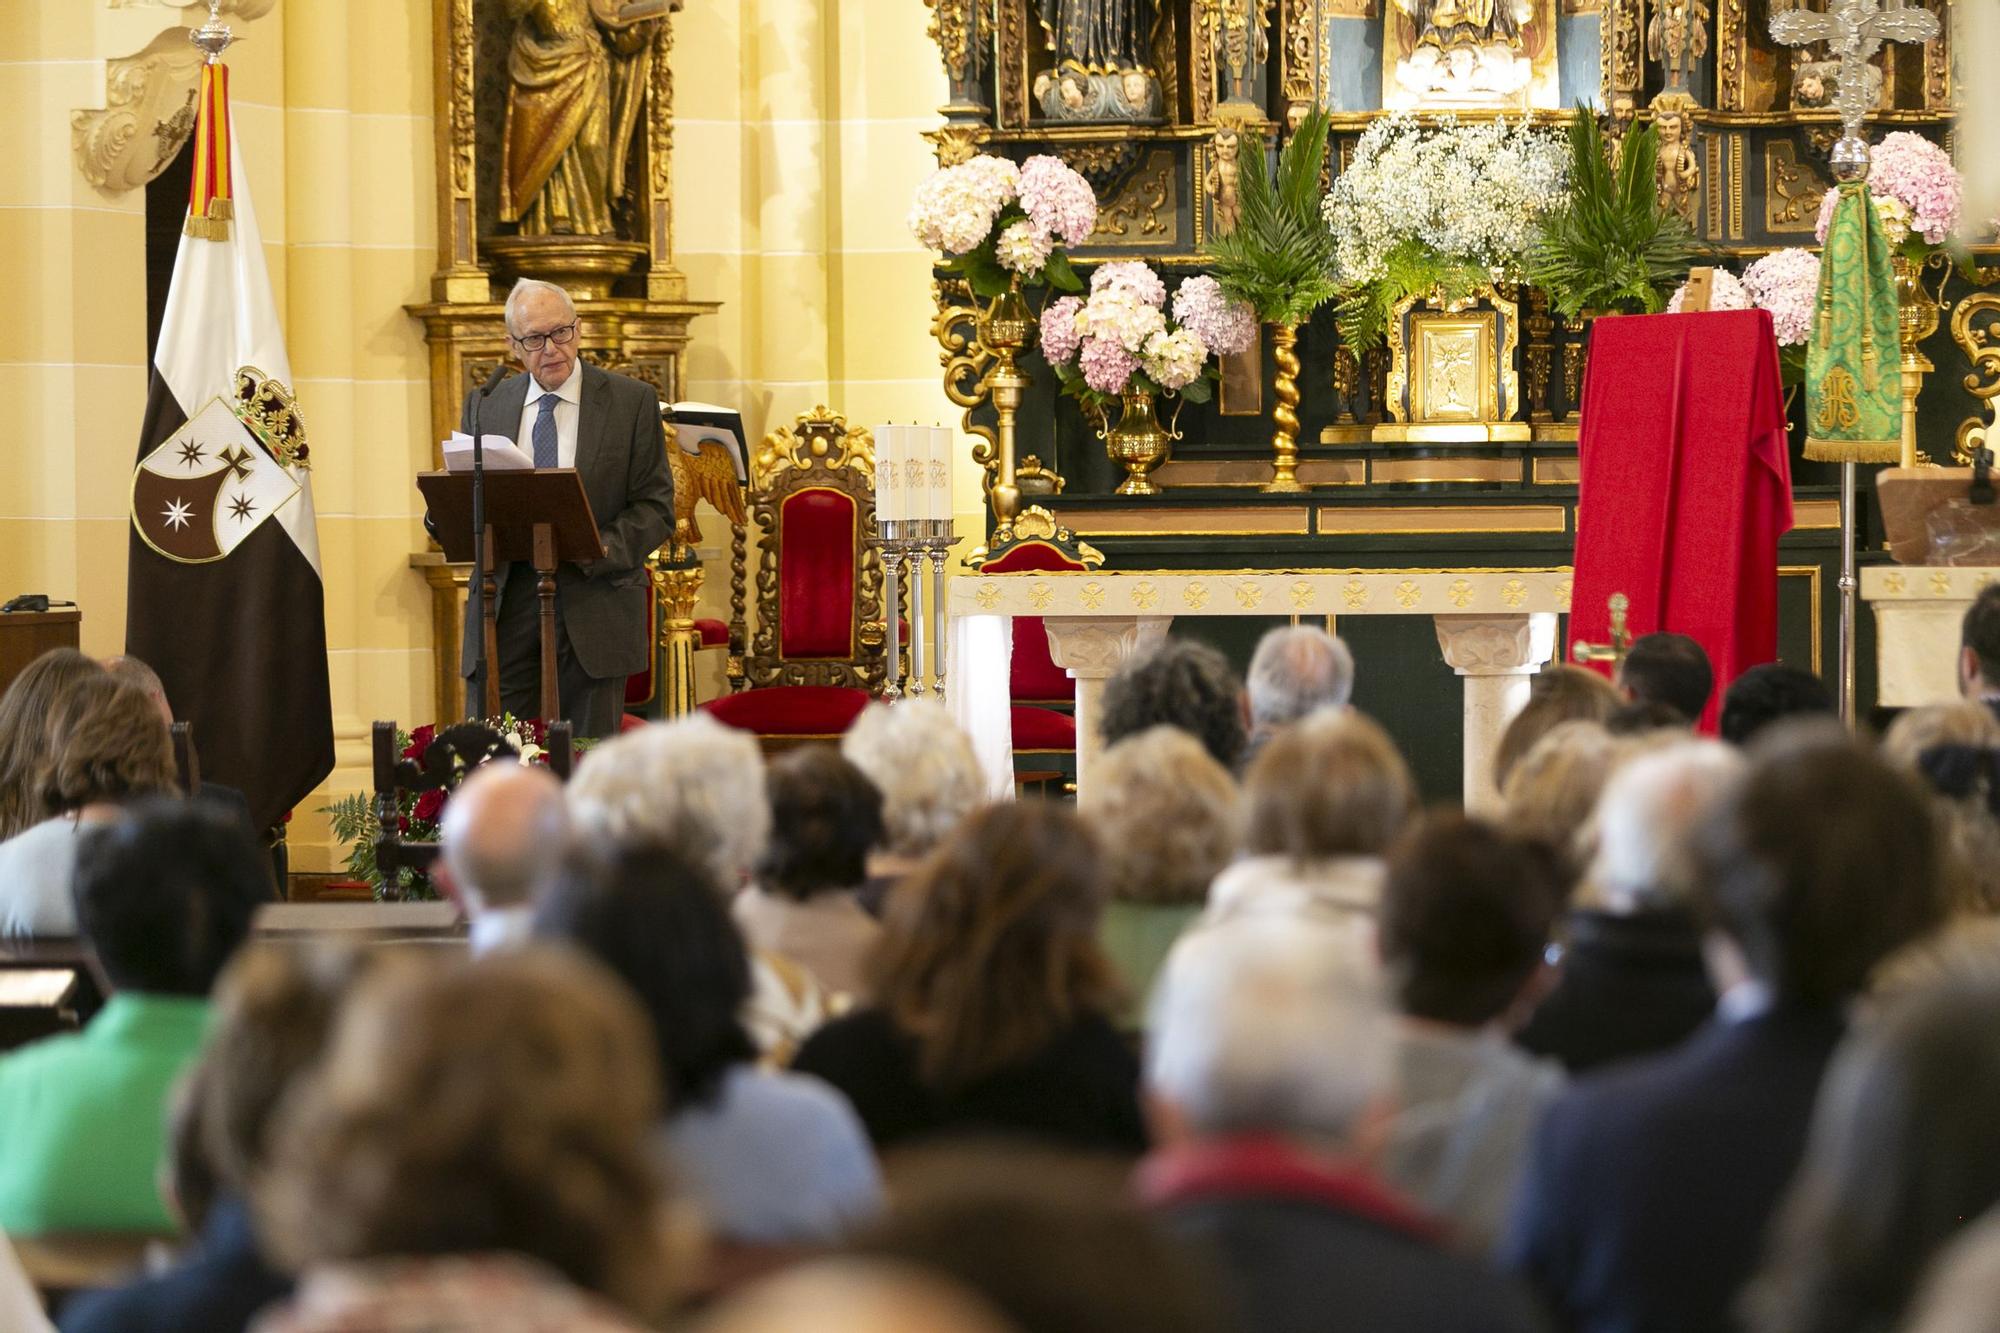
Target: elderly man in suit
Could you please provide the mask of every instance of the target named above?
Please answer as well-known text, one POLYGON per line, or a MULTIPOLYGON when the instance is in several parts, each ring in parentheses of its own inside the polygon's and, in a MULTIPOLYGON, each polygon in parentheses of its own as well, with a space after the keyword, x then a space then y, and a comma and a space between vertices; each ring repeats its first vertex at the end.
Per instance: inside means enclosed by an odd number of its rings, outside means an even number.
MULTIPOLYGON (((579 473, 607 553, 599 561, 562 565, 557 578, 557 671, 561 710, 580 736, 607 736, 617 729, 626 677, 646 670, 653 650, 646 631, 646 599, 651 595, 644 561, 672 532, 675 499, 655 388, 585 363, 578 356, 578 315, 569 294, 553 284, 522 278, 506 299, 505 318, 510 346, 526 372, 502 381, 483 405, 469 395, 462 414, 461 429, 513 430, 516 442, 539 468, 573 468, 579 473)), ((540 714, 540 632, 535 570, 517 561, 498 571, 497 665, 502 707, 519 718, 540 714)), ((471 675, 480 627, 467 615, 461 672, 471 675)))

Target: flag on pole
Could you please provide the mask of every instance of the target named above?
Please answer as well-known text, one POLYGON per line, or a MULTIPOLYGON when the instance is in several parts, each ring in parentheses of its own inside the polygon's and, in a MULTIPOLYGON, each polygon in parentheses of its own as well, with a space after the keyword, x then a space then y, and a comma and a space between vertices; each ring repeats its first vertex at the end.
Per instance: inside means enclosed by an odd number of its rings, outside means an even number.
POLYGON ((1887 243, 1865 179, 1837 184, 1838 196, 1824 245, 1814 324, 1807 352, 1805 457, 1812 460, 1866 463, 1895 462, 1901 457, 1900 350, 1896 289, 1887 243))
POLYGON ((194 183, 154 358, 132 489, 126 650, 158 671, 176 717, 192 723, 204 778, 242 789, 259 828, 277 821, 331 772, 334 756, 322 584, 304 424, 291 395, 291 373, 245 178, 230 128, 227 68, 214 59, 202 69, 196 130, 194 183))

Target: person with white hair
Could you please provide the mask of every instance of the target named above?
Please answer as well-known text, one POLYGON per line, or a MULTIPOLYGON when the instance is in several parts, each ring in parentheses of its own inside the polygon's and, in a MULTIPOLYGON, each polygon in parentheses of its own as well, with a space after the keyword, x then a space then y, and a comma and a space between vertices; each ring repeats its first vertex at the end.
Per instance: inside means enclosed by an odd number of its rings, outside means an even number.
POLYGON ((1248 763, 1277 730, 1317 711, 1344 709, 1349 703, 1356 670, 1352 653, 1342 639, 1318 627, 1300 624, 1276 627, 1262 636, 1252 657, 1245 681, 1251 728, 1244 762, 1248 763))
POLYGON ((867 878, 860 893, 861 902, 877 914, 890 889, 899 883, 973 811, 988 802, 987 781, 968 736, 942 704, 929 700, 907 699, 894 705, 870 704, 841 739, 840 753, 869 779, 882 795, 883 840, 867 857, 867 878))
MULTIPOLYGON (((619 847, 669 846, 700 860, 731 899, 747 884, 769 838, 770 818, 762 754, 753 735, 698 714, 628 732, 593 749, 567 786, 571 819, 580 840, 606 842, 619 847)), ((804 967, 759 950, 752 955, 753 993, 744 1017, 760 1049, 772 1063, 785 1063, 799 1043, 823 1022, 829 1006, 824 991, 804 967)))
POLYGON ((562 784, 543 766, 498 761, 476 769, 461 782, 444 810, 439 833, 445 877, 469 923, 469 946, 475 955, 525 942, 530 936, 535 902, 565 851, 569 825, 562 784))
MULTIPOLYGON (((653 659, 646 612, 652 589, 643 562, 672 533, 675 500, 655 387, 582 361, 579 313, 568 293, 554 284, 523 277, 513 287, 503 309, 508 345, 523 369, 488 392, 476 388, 466 397, 459 428, 466 433, 510 436, 537 468, 575 468, 597 522, 605 553, 599 559, 563 563, 557 571, 557 671, 560 707, 581 737, 607 737, 620 726, 626 677, 647 671, 653 659)), ((529 564, 517 561, 498 569, 497 663, 502 709, 518 718, 541 714, 538 576, 529 564)), ((471 677, 478 653, 481 619, 466 614, 460 672, 471 677)))
POLYGON ((1444 1249, 1440 1225, 1382 1181, 1368 1164, 1368 1144, 1393 1101, 1393 1024, 1371 969, 1362 964, 1343 933, 1319 921, 1261 915, 1240 918, 1191 934, 1171 957, 1152 1005, 1146 1071, 1149 1117, 1157 1149, 1139 1170, 1140 1193, 1174 1231, 1210 1251, 1244 1327, 1274 1333, 1325 1329, 1333 1311, 1342 1326, 1416 1333, 1541 1328, 1523 1292, 1475 1262, 1444 1249))
POLYGON ((1594 816, 1595 849, 1574 909, 1566 917, 1560 979, 1516 1038, 1526 1050, 1560 1060, 1573 1074, 1676 1046, 1710 1017, 1716 1003, 1691 905, 1695 888, 1686 852, 1690 832, 1714 800, 1740 773, 1745 762, 1737 750, 1718 741, 1688 739, 1629 760, 1607 781, 1594 816))

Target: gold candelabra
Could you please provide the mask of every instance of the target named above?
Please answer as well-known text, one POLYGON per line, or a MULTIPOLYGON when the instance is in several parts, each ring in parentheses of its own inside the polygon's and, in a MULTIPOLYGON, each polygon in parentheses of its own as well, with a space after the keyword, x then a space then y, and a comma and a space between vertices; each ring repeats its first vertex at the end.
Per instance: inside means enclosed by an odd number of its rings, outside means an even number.
POLYGON ((991 488, 991 501, 997 523, 1008 522, 1020 509, 1020 492, 1017 481, 1016 420, 1023 392, 1031 382, 1017 367, 1016 357, 1027 345, 1035 322, 1016 279, 1008 290, 995 297, 980 320, 979 335, 983 344, 994 353, 995 362, 987 377, 997 415, 998 473, 991 488))

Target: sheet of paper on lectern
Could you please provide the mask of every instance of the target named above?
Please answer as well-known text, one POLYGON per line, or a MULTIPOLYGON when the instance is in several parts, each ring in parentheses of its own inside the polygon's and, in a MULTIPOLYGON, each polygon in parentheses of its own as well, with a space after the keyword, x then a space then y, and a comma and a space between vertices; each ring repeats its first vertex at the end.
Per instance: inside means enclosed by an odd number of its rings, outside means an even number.
MULTIPOLYGON (((485 467, 490 470, 533 470, 533 461, 508 438, 500 435, 486 434, 482 438, 485 467)), ((442 443, 442 454, 447 472, 468 472, 472 470, 473 438, 469 435, 455 431, 442 443)))

